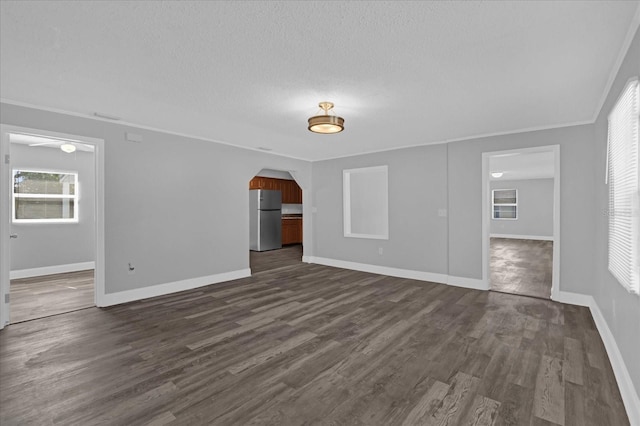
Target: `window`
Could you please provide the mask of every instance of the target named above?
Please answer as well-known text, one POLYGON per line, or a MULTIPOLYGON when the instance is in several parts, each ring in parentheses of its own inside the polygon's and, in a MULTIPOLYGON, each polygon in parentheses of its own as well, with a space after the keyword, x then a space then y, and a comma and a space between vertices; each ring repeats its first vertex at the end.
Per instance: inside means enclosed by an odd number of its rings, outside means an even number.
POLYGON ((497 189, 492 191, 492 203, 493 219, 500 220, 513 220, 517 219, 517 189, 497 189))
POLYGON ((639 86, 637 78, 628 83, 609 116, 607 163, 608 170, 607 177, 609 189, 609 209, 608 213, 609 225, 608 269, 613 275, 627 290, 640 295, 639 247, 640 243, 639 221, 639 164, 639 86))
POLYGON ((357 238, 388 239, 388 166, 382 166, 345 170, 343 172, 343 196, 344 218, 344 236, 357 238))
POLYGON ((12 217, 14 223, 70 222, 78 222, 78 190, 77 173, 17 169, 13 171, 13 212, 12 217))

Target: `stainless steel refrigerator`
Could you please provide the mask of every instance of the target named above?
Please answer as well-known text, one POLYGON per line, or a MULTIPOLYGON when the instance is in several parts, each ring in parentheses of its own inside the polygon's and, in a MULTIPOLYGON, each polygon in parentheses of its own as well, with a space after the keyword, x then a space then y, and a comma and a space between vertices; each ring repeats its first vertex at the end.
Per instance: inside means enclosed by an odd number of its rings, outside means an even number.
POLYGON ((264 251, 282 248, 281 221, 281 191, 273 190, 260 190, 250 190, 250 250, 257 251, 264 251))

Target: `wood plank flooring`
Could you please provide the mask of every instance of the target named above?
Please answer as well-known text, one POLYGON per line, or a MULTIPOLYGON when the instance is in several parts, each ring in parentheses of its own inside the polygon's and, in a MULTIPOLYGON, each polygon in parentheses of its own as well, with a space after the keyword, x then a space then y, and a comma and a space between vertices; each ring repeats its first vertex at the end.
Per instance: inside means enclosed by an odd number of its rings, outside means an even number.
POLYGON ((628 421, 605 349, 587 308, 561 304, 545 300, 383 276, 316 265, 299 263, 257 273, 248 278, 104 309, 94 308, 8 326, 0 334, 0 425, 36 424, 95 425, 339 425, 628 425, 628 421))
POLYGON ((302 244, 286 245, 280 249, 261 252, 250 251, 250 266, 252 273, 261 272, 286 266, 292 266, 301 263, 302 260, 303 248, 302 244))
POLYGON ((94 270, 87 270, 67 273, 11 280, 10 285, 11 309, 9 322, 14 323, 58 314, 88 307, 94 306, 94 270))
POLYGON ((551 299, 553 241, 547 241, 498 238, 490 238, 490 284, 492 290, 547 299, 551 299))

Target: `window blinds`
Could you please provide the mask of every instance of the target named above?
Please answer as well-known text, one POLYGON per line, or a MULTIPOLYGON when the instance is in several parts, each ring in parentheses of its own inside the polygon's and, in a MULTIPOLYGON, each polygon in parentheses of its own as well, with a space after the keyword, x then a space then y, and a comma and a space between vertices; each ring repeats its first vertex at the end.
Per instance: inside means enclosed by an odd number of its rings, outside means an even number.
POLYGON ((609 250, 608 269, 628 291, 640 294, 640 248, 639 170, 639 103, 640 97, 638 79, 629 82, 609 116, 608 151, 609 215, 609 250))

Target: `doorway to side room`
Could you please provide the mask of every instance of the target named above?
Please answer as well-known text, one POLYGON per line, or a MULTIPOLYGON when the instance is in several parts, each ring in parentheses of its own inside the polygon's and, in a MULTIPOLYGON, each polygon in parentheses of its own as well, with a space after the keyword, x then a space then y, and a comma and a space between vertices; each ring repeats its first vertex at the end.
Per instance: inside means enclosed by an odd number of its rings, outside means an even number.
POLYGON ((560 151, 553 147, 542 147, 486 154, 485 175, 486 208, 484 214, 488 219, 485 234, 487 258, 487 278, 491 290, 501 292, 547 299, 551 299, 557 291, 558 249, 559 197, 558 166, 557 157, 560 151))
POLYGON ((2 245, 2 291, 5 295, 2 310, 3 325, 33 320, 96 306, 97 302, 96 282, 102 285, 103 279, 96 280, 96 271, 98 228, 97 203, 97 147, 101 140, 8 126, 2 126, 2 148, 5 161, 3 165, 3 180, 7 177, 7 184, 1 193, 4 206, 1 217, 3 232, 8 234, 7 243, 2 245))
POLYGON ((303 249, 303 213, 302 190, 291 174, 287 171, 268 169, 262 169, 249 183, 249 196, 257 199, 250 203, 250 267, 252 274, 259 273, 284 267, 297 265, 302 263, 303 249), (268 205, 262 212, 258 198, 258 190, 267 191, 267 195, 274 195, 281 201, 278 206, 268 205))

